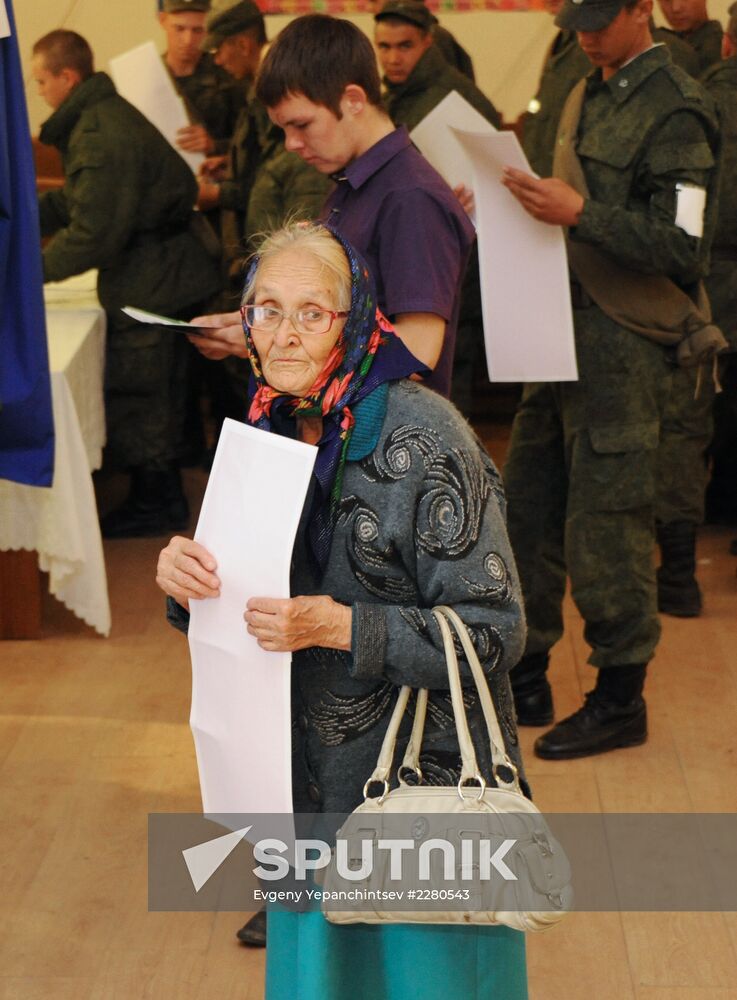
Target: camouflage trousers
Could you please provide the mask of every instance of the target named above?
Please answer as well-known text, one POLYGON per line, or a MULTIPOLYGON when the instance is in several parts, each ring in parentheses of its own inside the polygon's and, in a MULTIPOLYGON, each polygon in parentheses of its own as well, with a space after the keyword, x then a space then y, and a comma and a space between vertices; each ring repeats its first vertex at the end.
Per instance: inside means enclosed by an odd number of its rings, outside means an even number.
POLYGON ((656 461, 661 418, 673 371, 663 348, 616 325, 595 306, 574 311, 579 382, 537 383, 527 385, 515 420, 504 475, 508 504, 508 528, 522 583, 528 626, 527 653, 546 652, 563 634, 562 603, 568 574, 573 598, 584 620, 586 640, 592 648, 589 662, 598 667, 648 663, 660 636, 654 572, 654 514, 656 461))
POLYGON ((707 481, 707 464, 705 454, 712 438, 715 389, 711 363, 700 368, 675 369, 663 417, 657 463, 657 490, 655 510, 656 521, 664 524, 685 521, 701 524, 704 518, 704 500, 707 481))
POLYGON ((106 462, 122 469, 138 467, 154 471, 163 471, 178 463, 183 449, 183 434, 187 387, 187 373, 194 349, 180 331, 134 323, 123 316, 123 322, 109 315, 106 352, 105 397, 107 431, 106 462))

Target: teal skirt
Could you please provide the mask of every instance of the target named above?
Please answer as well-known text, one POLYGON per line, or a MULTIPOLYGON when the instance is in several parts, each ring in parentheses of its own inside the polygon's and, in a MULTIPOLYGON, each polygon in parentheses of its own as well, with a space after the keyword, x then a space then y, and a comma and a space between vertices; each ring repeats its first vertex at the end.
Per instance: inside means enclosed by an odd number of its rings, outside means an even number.
POLYGON ((266 980, 266 1000, 447 1000, 451 997, 462 997, 466 1000, 528 1000, 524 934, 502 926, 408 925, 332 925, 318 912, 295 913, 276 908, 269 911, 266 980))

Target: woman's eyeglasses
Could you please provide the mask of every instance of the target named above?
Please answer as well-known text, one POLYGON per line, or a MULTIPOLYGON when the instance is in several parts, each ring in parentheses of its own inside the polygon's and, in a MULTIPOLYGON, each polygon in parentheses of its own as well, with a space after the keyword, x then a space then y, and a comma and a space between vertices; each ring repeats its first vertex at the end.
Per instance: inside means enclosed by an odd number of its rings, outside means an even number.
POLYGON ((279 309, 269 306, 251 304, 241 307, 241 314, 243 322, 252 330, 260 332, 276 332, 281 326, 282 322, 287 318, 296 332, 302 335, 318 335, 327 333, 337 318, 344 318, 349 315, 348 311, 336 311, 324 309, 317 307, 305 307, 290 313, 286 313, 279 309))

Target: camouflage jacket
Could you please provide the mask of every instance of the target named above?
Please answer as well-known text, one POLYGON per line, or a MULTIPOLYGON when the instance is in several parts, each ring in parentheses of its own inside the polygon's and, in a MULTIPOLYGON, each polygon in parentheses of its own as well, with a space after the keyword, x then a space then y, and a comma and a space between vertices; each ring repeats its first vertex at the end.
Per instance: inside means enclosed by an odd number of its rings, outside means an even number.
POLYGON ((468 53, 451 33, 439 23, 431 28, 433 40, 448 64, 461 72, 475 83, 475 74, 472 59, 468 53))
POLYGON ((167 65, 165 55, 162 58, 177 91, 184 100, 190 119, 194 122, 203 124, 212 138, 216 140, 228 140, 232 136, 239 113, 244 104, 245 94, 243 84, 233 79, 227 72, 216 65, 210 53, 203 53, 193 73, 188 76, 176 77, 167 65))
POLYGON ((699 61, 699 73, 702 74, 710 67, 721 60, 721 49, 723 30, 721 23, 716 20, 709 20, 695 30, 688 32, 676 32, 669 29, 661 29, 664 33, 671 34, 687 42, 697 54, 699 61))
POLYGON ((713 243, 711 271, 705 282, 715 321, 719 324, 730 343, 732 351, 737 351, 737 242, 737 188, 734 181, 737 176, 737 56, 714 65, 704 76, 702 82, 716 102, 720 119, 722 146, 721 178, 718 219, 713 243))
POLYGON ((590 193, 577 226, 570 229, 570 238, 597 246, 626 267, 649 274, 664 274, 685 287, 702 277, 708 269, 709 248, 716 220, 716 164, 719 150, 717 113, 712 99, 700 85, 672 63, 668 51, 660 45, 645 52, 604 82, 598 69, 588 79, 576 144, 590 193), (702 238, 695 238, 675 224, 679 183, 707 189, 707 199, 702 238))
POLYGON ((240 118, 231 144, 229 177, 220 186, 220 206, 229 214, 223 220, 222 230, 226 260, 237 259, 247 252, 250 239, 254 234, 270 230, 284 222, 287 217, 316 218, 327 194, 331 182, 298 156, 285 150, 283 131, 271 122, 263 105, 252 95, 240 118))
MULTIPOLYGON (((559 31, 551 46, 543 70, 537 95, 530 103, 523 124, 523 145, 530 164, 540 177, 551 176, 555 137, 563 106, 570 92, 578 81, 592 70, 592 65, 578 45, 575 32, 569 31, 559 31)), ((696 54, 687 43, 670 31, 653 27, 652 34, 654 43, 663 43, 668 46, 673 62, 692 76, 699 76, 699 61, 696 54)))
POLYGON ((685 40, 673 32, 663 28, 651 25, 651 33, 654 44, 662 43, 668 46, 673 63, 681 68, 694 78, 698 78, 701 74, 701 66, 699 56, 695 49, 685 40))
POLYGON ((41 128, 40 140, 61 150, 66 179, 63 188, 42 194, 39 201, 42 234, 54 236, 43 252, 45 280, 60 280, 91 268, 99 268, 98 292, 102 305, 112 314, 125 305, 137 305, 157 312, 178 311, 213 294, 219 286, 218 268, 189 229, 198 186, 190 169, 154 126, 116 92, 112 82, 105 73, 97 73, 78 85, 41 128))
POLYGON ((715 100, 720 121, 722 147, 721 178, 718 221, 713 243, 714 255, 728 254, 737 262, 737 177, 737 57, 733 57, 715 65, 706 73, 701 82, 715 100))
POLYGON ((523 125, 523 147, 532 168, 540 177, 549 177, 552 173, 554 142, 562 109, 569 94, 577 82, 591 70, 591 64, 578 44, 575 31, 559 31, 552 44, 545 62, 537 94, 529 106, 523 125))
POLYGON ((318 218, 323 204, 332 185, 330 179, 302 160, 297 154, 287 151, 284 146, 282 130, 272 125, 269 137, 265 137, 269 144, 264 148, 261 162, 255 176, 248 204, 245 237, 249 241, 258 234, 270 231, 284 224, 288 220, 312 220, 318 218))
POLYGON ((393 84, 384 78, 386 108, 395 125, 405 125, 409 132, 430 113, 450 92, 455 90, 497 128, 501 122, 501 117, 493 105, 468 77, 447 63, 438 48, 434 44, 422 56, 406 81, 401 84, 393 84))

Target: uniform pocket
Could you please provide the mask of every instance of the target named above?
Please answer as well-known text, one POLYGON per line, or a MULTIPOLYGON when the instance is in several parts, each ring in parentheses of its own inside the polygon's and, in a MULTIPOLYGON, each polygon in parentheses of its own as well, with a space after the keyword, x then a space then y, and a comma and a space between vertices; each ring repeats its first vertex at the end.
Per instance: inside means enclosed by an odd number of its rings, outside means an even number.
POLYGON ((617 425, 601 425, 589 428, 587 434, 590 447, 589 458, 584 464, 586 479, 584 489, 589 495, 591 506, 599 510, 617 511, 629 510, 652 504, 655 496, 655 459, 659 438, 659 421, 644 421, 636 423, 617 425))

